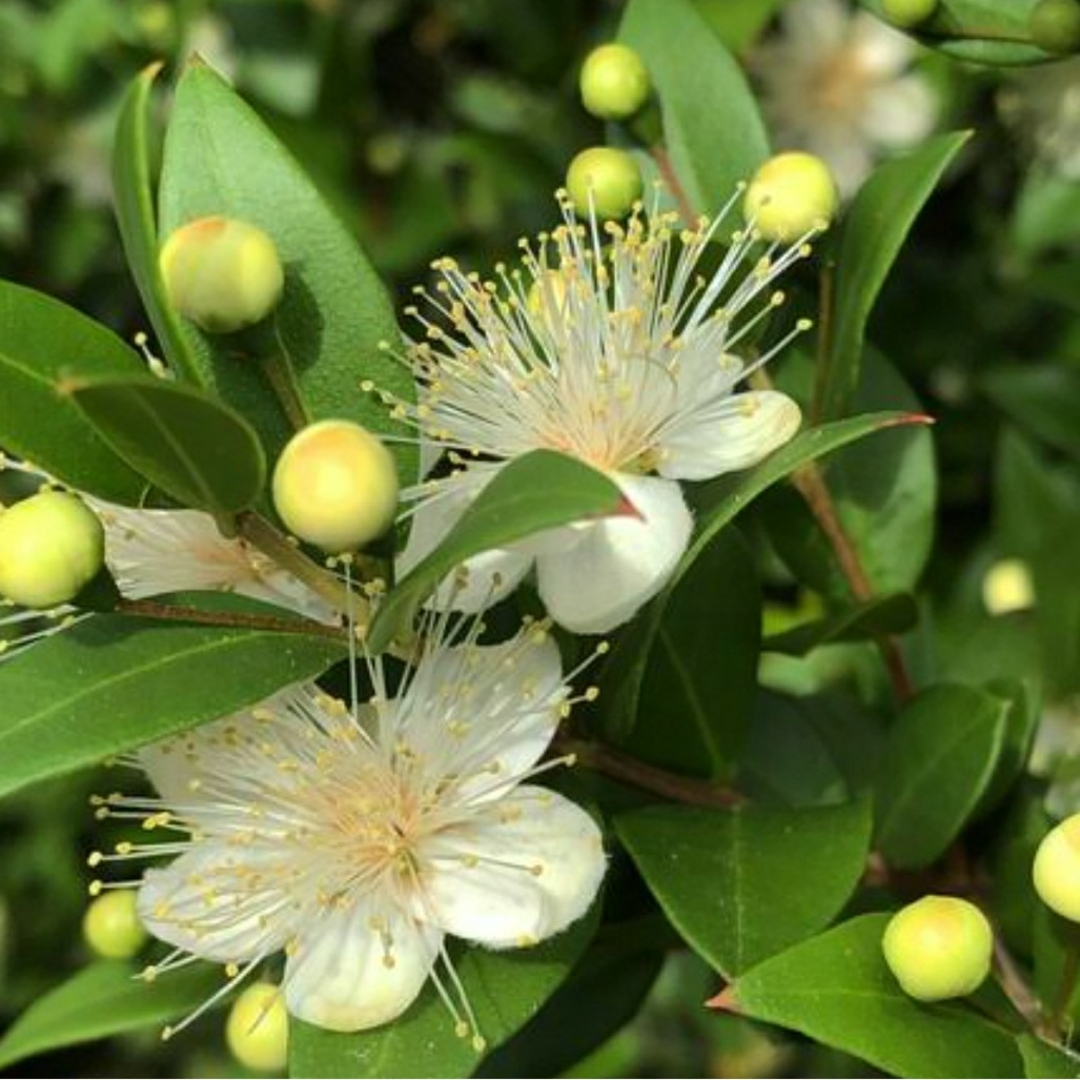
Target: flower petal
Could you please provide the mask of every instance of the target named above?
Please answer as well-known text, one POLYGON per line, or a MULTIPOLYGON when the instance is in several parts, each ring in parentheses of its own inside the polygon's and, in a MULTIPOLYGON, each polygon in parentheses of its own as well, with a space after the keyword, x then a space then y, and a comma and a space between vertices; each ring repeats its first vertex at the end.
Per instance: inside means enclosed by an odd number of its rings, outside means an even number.
POLYGON ((938 100, 928 80, 920 74, 914 73, 876 87, 868 96, 861 123, 867 136, 883 147, 900 150, 913 146, 927 137, 934 128, 939 110, 938 100))
POLYGON ((568 629, 583 633, 602 633, 626 621, 664 585, 687 546, 693 522, 677 483, 671 480, 617 473, 611 475, 641 516, 623 516, 599 520, 583 533, 581 542, 566 554, 543 556, 537 560, 539 593, 553 619, 568 629))
POLYGON ((591 817, 565 797, 537 786, 522 785, 503 799, 486 805, 460 826, 439 832, 422 852, 425 916, 449 933, 495 948, 530 945, 558 933, 586 913, 596 895, 607 866, 600 831, 591 817))
POLYGON ((859 67, 869 75, 882 79, 887 79, 901 74, 916 57, 917 47, 911 38, 867 12, 859 11, 851 18, 849 36, 850 46, 854 51, 859 67))
POLYGON ((345 1032, 362 1030, 388 1022, 403 1013, 419 994, 436 960, 443 935, 435 928, 422 925, 389 906, 384 911, 358 902, 346 909, 331 908, 313 920, 303 931, 287 959, 283 983, 288 1010, 293 1016, 322 1028, 345 1032))
POLYGON ((688 416, 685 421, 665 436, 661 447, 663 454, 658 469, 662 476, 684 480, 701 480, 752 466, 792 438, 798 429, 801 419, 800 407, 790 398, 776 391, 751 391, 729 396, 711 407, 707 404, 688 416))

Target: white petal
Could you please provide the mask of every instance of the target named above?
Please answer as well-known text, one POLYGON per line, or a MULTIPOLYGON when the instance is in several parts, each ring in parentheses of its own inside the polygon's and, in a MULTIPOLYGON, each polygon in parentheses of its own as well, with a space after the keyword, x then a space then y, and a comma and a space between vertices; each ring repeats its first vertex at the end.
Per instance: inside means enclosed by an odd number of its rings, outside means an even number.
POLYGON ((603 633, 626 621, 664 585, 687 546, 693 522, 676 481, 618 473, 611 475, 641 516, 620 516, 597 521, 584 531, 581 543, 566 554, 543 556, 537 560, 539 593, 553 619, 568 629, 583 633, 603 633))
POLYGON ((662 476, 685 480, 701 480, 752 466, 792 438, 798 429, 801 418, 799 406, 784 394, 774 391, 751 391, 741 394, 731 395, 712 405, 706 401, 701 408, 689 414, 679 426, 664 436, 661 446, 663 453, 658 469, 662 476))
POLYGON ((868 13, 859 11, 851 20, 850 37, 851 46, 855 49, 859 66, 869 74, 883 79, 898 75, 906 69, 915 57, 917 48, 911 38, 868 13))
POLYGON ((600 831, 589 815, 561 795, 536 786, 522 785, 504 799, 488 804, 465 824, 438 834, 420 856, 424 868, 425 906, 429 918, 450 934, 497 948, 534 944, 564 929, 587 911, 599 889, 606 867, 600 831))
POLYGON ((442 937, 437 929, 421 925, 391 908, 381 911, 358 902, 347 909, 331 909, 315 918, 302 932, 286 963, 284 983, 287 1008, 293 1016, 322 1028, 346 1032, 362 1030, 388 1022, 401 1014, 417 997, 435 962, 442 937))
POLYGON ((893 149, 902 149, 913 146, 930 134, 937 120, 938 108, 937 97, 927 80, 919 74, 911 74, 876 88, 869 94, 863 119, 863 127, 867 135, 880 145, 893 149))
POLYGON ((849 27, 849 15, 845 4, 840 0, 793 0, 782 10, 781 17, 785 38, 805 58, 804 62, 813 64, 824 54, 840 46, 849 27))

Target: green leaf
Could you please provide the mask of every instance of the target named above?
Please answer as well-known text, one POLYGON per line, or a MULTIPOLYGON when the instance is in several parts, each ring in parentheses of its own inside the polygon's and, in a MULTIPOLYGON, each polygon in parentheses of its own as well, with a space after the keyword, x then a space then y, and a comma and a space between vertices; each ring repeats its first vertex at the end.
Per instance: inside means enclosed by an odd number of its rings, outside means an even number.
POLYGON ((1062 1080, 1076 1080, 1080 1075, 1080 1057, 1063 1047, 1048 1043, 1030 1033, 1023 1033, 1016 1036, 1017 1044, 1023 1060, 1024 1070, 1023 1075, 1029 1078, 1062 1078, 1062 1080))
MULTIPOLYGON (((417 1000, 401 1018, 379 1028, 352 1034, 341 1034, 294 1021, 290 1027, 290 1074, 315 1078, 470 1077, 483 1056, 468 1039, 455 1034, 453 1018, 429 979, 417 1000)), ((488 1048, 497 1046, 531 1019, 566 976, 595 933, 598 904, 591 913, 563 933, 531 949, 495 952, 473 947, 456 958, 453 962, 488 1048)))
POLYGON ((37 465, 70 486, 118 502, 138 502, 146 483, 104 442, 74 405, 57 392, 57 381, 71 375, 136 375, 146 370, 136 353, 106 328, 60 302, 15 284, 0 281, 0 442, 5 450, 37 465))
POLYGON ((745 542, 733 527, 716 537, 667 595, 656 629, 641 620, 622 636, 603 672, 601 700, 608 701, 605 722, 610 732, 625 731, 624 748, 637 757, 664 768, 719 777, 731 774, 745 740, 756 691, 761 599, 756 567, 745 542))
POLYGON ((1000 805, 1021 775, 1028 761, 1042 715, 1042 697, 1035 679, 1030 677, 1023 679, 999 678, 987 683, 986 690, 1006 703, 1005 731, 1002 748, 992 777, 975 810, 975 817, 983 817, 1000 805))
POLYGON ((861 640, 884 635, 905 633, 917 624, 919 612, 915 598, 910 593, 897 593, 889 596, 879 597, 824 618, 805 623, 790 630, 766 638, 762 644, 764 650, 801 656, 822 645, 836 642, 861 640))
POLYGON ((923 692, 907 706, 892 726, 877 783, 877 842, 888 861, 899 868, 918 868, 928 865, 943 853, 973 813, 993 776, 1006 736, 1009 702, 960 684, 939 684, 923 692))
POLYGON ((326 638, 233 628, 150 625, 147 620, 118 616, 95 616, 28 649, 0 667, 0 794, 52 775, 67 772, 229 714, 271 695, 282 686, 318 675, 345 655, 345 646, 326 638))
POLYGON ((937 136, 909 155, 891 160, 880 166, 859 191, 847 213, 837 244, 837 266, 831 317, 831 334, 815 398, 815 414, 831 420, 845 413, 857 386, 868 318, 889 271, 915 219, 946 168, 971 133, 963 132, 937 136))
POLYGON ((143 303, 165 355, 175 370, 189 381, 201 382, 190 347, 182 331, 178 315, 168 303, 158 261, 158 241, 154 209, 151 164, 151 111, 153 85, 162 65, 154 63, 145 68, 131 83, 124 96, 118 117, 112 162, 115 214, 128 265, 143 303))
POLYGON ((740 978, 720 1000, 750 1017, 790 1028, 814 1040, 855 1055, 887 1073, 901 1077, 1014 1077, 1021 1074, 1021 1059, 1011 1034, 958 1004, 921 1005, 904 994, 885 964, 880 943, 890 914, 878 913, 855 918, 760 964, 740 978))
POLYGON ((669 806, 645 808, 616 818, 618 834, 667 916, 694 949, 729 978, 822 929, 842 910, 865 869, 871 831, 871 808, 868 798, 837 806, 798 810, 746 808, 728 811, 669 806))
MULTIPOLYGON (((365 378, 404 401, 414 399, 414 385, 410 373, 377 347, 382 340, 397 343, 400 336, 388 294, 358 245, 296 162, 252 110, 208 66, 198 63, 190 65, 180 80, 166 137, 160 196, 160 223, 163 236, 196 217, 220 213, 253 223, 272 236, 286 269, 285 295, 273 318, 299 395, 313 419, 345 418, 379 433, 402 432, 378 397, 359 389, 365 378)), ((288 433, 278 406, 259 369, 229 351, 234 347, 185 323, 183 327, 203 379, 256 425, 273 455, 288 433)), ((413 444, 392 444, 403 483, 416 477, 417 453, 413 444)))
POLYGON ((83 969, 59 986, 43 995, 13 1023, 0 1041, 0 1068, 5 1068, 32 1055, 169 1022, 193 1011, 222 986, 221 969, 202 964, 169 974, 151 983, 136 977, 137 969, 125 962, 101 961, 83 969))
POLYGON ((694 0, 694 6, 730 50, 737 54, 751 46, 758 35, 782 6, 783 0, 694 0))
POLYGON ((514 543, 543 530, 560 526, 585 518, 633 512, 619 488, 602 473, 566 455, 547 450, 534 450, 510 462, 489 482, 436 549, 400 581, 379 606, 368 632, 368 647, 374 654, 385 648, 397 633, 408 626, 419 608, 448 573, 475 554, 514 543))
POLYGON ((737 184, 748 179, 769 153, 768 139, 758 109, 740 67, 690 0, 629 0, 620 29, 618 39, 638 50, 647 66, 662 106, 665 137, 673 166, 695 212, 715 214, 735 193, 737 184))
POLYGON ((1020 427, 1051 446, 1080 461, 1080 373, 1059 365, 1048 365, 1002 368, 985 375, 981 386, 1001 410, 1014 419, 1020 427))
POLYGON ((180 383, 147 375, 142 377, 121 379, 68 380, 63 388, 108 444, 134 468, 164 492, 185 505, 223 517, 253 505, 262 492, 266 470, 265 456, 256 434, 240 415, 206 395, 202 390, 180 383))

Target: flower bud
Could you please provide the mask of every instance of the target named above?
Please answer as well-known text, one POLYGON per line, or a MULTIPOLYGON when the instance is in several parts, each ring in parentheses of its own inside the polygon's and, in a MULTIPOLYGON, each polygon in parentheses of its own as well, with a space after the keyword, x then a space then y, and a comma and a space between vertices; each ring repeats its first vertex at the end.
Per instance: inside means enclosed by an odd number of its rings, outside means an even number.
POLYGON ((982 582, 982 595, 985 607, 991 615, 999 615, 1031 608, 1036 601, 1031 573, 1026 562, 1020 559, 1010 558, 995 562, 986 573, 982 582))
POLYGON ((104 531, 98 517, 73 494, 57 491, 44 491, 20 502, 0 513, 0 595, 21 606, 46 609, 72 600, 100 571, 104 558, 104 531))
POLYGON ((192 221, 174 231, 167 239, 160 253, 161 272, 170 301, 176 310, 207 332, 215 334, 235 332, 262 321, 280 302, 284 284, 283 269, 273 241, 261 229, 242 221, 219 216, 209 216, 192 221))
POLYGON ((241 1065, 259 1075, 282 1072, 287 1065, 288 1015, 280 988, 268 982, 257 982, 248 987, 238 996, 231 1009, 226 1024, 226 1042, 232 1054, 241 1065))
POLYGON ((1031 13, 1029 24, 1029 32, 1034 43, 1040 48, 1051 53, 1066 54, 1080 50, 1080 4, 1075 0, 1040 0, 1031 13))
POLYGON ((357 549, 383 533, 392 523, 398 500, 398 482, 394 459, 380 440, 358 425, 344 420, 326 420, 305 427, 290 440, 279 457, 273 476, 273 497, 277 511, 287 528, 297 536, 333 554, 357 549))
POLYGON ((837 187, 827 166, 816 156, 802 152, 786 152, 772 157, 761 166, 750 182, 743 204, 744 217, 755 226, 765 240, 789 243, 827 227, 836 213, 839 199, 837 187))
POLYGON ((932 1002, 968 995, 976 990, 989 973, 993 948, 993 936, 988 921, 975 905, 956 897, 928 895, 902 909, 893 916, 885 930, 882 945, 886 962, 906 994, 919 1001, 932 1002))
POLYGON ((1060 823, 1045 836, 1037 849, 1033 864, 1033 882, 1040 899, 1057 914, 1073 922, 1080 922, 1080 814, 1074 814, 1060 823))
POLYGON ((148 939, 148 935, 137 915, 136 891, 131 888, 106 892, 91 902, 85 913, 82 926, 84 938, 91 950, 101 957, 109 959, 129 959, 139 952, 148 939))
POLYGON ((595 48, 584 61, 580 77, 580 91, 585 110, 599 118, 609 120, 624 120, 638 112, 649 97, 651 86, 649 75, 638 53, 625 45, 613 43, 595 48))
POLYGON ((571 162, 566 175, 566 189, 577 213, 585 216, 592 206, 599 219, 616 219, 624 217, 642 195, 643 185, 640 169, 631 154, 622 150, 605 147, 593 147, 580 152, 571 162))
POLYGON ((928 20, 938 7, 938 0, 882 0, 882 10, 885 17, 894 26, 904 29, 912 28, 928 20))

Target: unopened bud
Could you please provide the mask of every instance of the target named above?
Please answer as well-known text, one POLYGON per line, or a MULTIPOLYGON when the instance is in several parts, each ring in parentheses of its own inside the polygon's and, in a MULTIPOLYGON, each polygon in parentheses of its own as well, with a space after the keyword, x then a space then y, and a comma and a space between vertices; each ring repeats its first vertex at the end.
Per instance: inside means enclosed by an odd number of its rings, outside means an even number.
POLYGON ((642 195, 643 185, 640 169, 631 154, 622 150, 605 147, 592 147, 581 152, 571 161, 566 178, 566 187, 577 214, 587 215, 591 207, 599 219, 617 219, 626 216, 642 195))
POLYGON ((772 157, 761 166, 749 184, 743 204, 744 217, 751 222, 765 240, 790 243, 828 226, 837 211, 839 196, 835 182, 828 168, 820 158, 805 152, 786 152, 772 157))
POLYGON ((584 61, 580 77, 580 92, 585 109, 598 118, 610 120, 624 120, 638 112, 646 102, 651 91, 651 82, 647 71, 638 53, 624 44, 611 43, 595 48, 584 61))
POLYGON ((988 922, 980 910, 970 902, 956 897, 928 895, 902 909, 892 917, 885 930, 882 946, 886 962, 906 994, 919 1001, 934 1002, 968 995, 979 987, 989 973, 993 948, 993 935, 988 922))
POLYGON ((298 537, 332 554, 355 550, 383 533, 392 523, 398 500, 398 480, 393 457, 380 440, 360 426, 343 420, 325 420, 304 428, 291 439, 279 457, 273 476, 273 496, 276 509, 287 528, 298 537))
POLYGON ((1073 922, 1080 922, 1080 814, 1074 814, 1049 831, 1038 846, 1033 864, 1033 882, 1040 899, 1057 914, 1073 922))
POLYGON ((1041 0, 1030 13, 1029 32, 1033 42, 1041 49, 1056 54, 1067 54, 1080 50, 1080 4, 1075 0, 1041 0))
POLYGON ((938 0, 882 0, 882 11, 887 20, 895 26, 904 29, 912 28, 928 20, 934 13, 938 6, 938 0))
POLYGON ((84 939, 92 950, 101 957, 109 959, 130 959, 139 952, 149 938, 137 914, 136 892, 132 888, 105 892, 92 901, 85 912, 82 926, 84 939))
POLYGON ((21 606, 43 609, 71 601, 100 571, 104 558, 104 531, 98 517, 73 494, 56 491, 45 491, 25 499, 0 513, 0 595, 21 606))
POLYGON ((1035 594, 1031 573, 1026 562, 1020 559, 1010 558, 995 562, 986 573, 982 582, 982 596, 987 611, 993 616, 1031 608, 1035 602, 1035 594))
POLYGON ((226 1024, 226 1041, 230 1051, 240 1064, 259 1075, 282 1072, 287 1064, 288 1016, 280 988, 268 982, 257 982, 248 987, 238 996, 231 1009, 226 1024))
POLYGON ((211 216, 195 220, 175 230, 167 239, 160 253, 160 267, 170 302, 182 314, 208 333, 233 333, 262 321, 279 304, 284 286, 282 265, 274 243, 266 233, 249 223, 220 216, 211 216))

